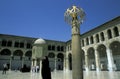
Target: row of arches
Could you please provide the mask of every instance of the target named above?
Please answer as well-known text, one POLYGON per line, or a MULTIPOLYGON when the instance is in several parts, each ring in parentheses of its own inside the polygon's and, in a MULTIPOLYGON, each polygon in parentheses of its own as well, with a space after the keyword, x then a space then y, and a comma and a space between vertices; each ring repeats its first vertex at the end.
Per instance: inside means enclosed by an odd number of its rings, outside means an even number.
MULTIPOLYGON (((120 50, 120 42, 119 41, 116 41, 112 42, 109 46, 110 50, 111 49, 113 53, 113 55, 120 55, 119 50, 120 52, 119 48, 120 50)), ((100 44, 97 48, 98 53, 99 51, 99 56, 102 57, 106 57, 106 49, 107 49, 106 45, 102 44, 100 44)), ((94 56, 93 52, 96 50, 92 47, 90 47, 87 52, 90 57, 91 58, 95 57, 94 56)))
POLYGON ((48 56, 50 59, 50 64, 51 70, 63 70, 63 69, 64 65, 63 67, 64 63, 64 54, 62 53, 55 54, 54 52, 49 52, 48 56))
MULTIPOLYGON (((2 51, 1 49, 0 55, 6 55, 11 56, 12 54, 12 52, 8 49, 3 49, 2 51)), ((13 52, 13 56, 23 56, 24 54, 22 50, 16 50, 13 52)), ((32 51, 27 51, 25 54, 25 56, 30 57, 32 56, 32 51)))
POLYGON ((51 50, 56 51, 54 50, 60 51, 64 51, 64 46, 58 46, 52 45, 48 45, 48 50, 51 50))
POLYGON ((25 48, 29 48, 27 49, 32 48, 32 44, 24 42, 20 42, 16 41, 8 40, 3 39, 1 42, 1 46, 10 47, 25 48))
MULTIPOLYGON (((109 49, 112 54, 113 59, 113 63, 116 65, 116 69, 119 70, 120 70, 120 59, 119 61, 120 53, 120 42, 119 41, 116 41, 112 42, 109 46, 108 48, 107 46, 103 44, 97 45, 99 46, 95 49, 94 47, 90 47, 86 50, 83 49, 82 51, 83 57, 82 55, 83 59, 82 57, 83 61, 83 66, 86 65, 85 59, 86 61, 85 56, 87 55, 88 59, 87 62, 88 60, 89 69, 91 69, 91 65, 94 64, 96 67, 96 61, 95 56, 96 52, 94 51, 97 51, 99 56, 100 61, 101 62, 99 63, 104 65, 104 68, 100 70, 108 70, 108 62, 111 60, 108 59, 107 50, 109 49), (86 52, 87 54, 85 55, 86 52)), ((72 67, 72 54, 70 53, 68 54, 69 64, 69 68, 71 71, 72 67)), ((85 69, 84 66, 83 68, 85 69)))
POLYGON ((106 39, 111 39, 111 38, 119 36, 119 31, 117 26, 111 29, 109 29, 103 32, 98 33, 100 34, 93 35, 89 37, 87 37, 83 39, 82 39, 81 43, 82 41, 82 46, 85 46, 90 44, 99 43, 101 41, 105 41, 106 39), (106 38, 105 34, 107 34, 107 38, 106 38))
POLYGON ((6 49, 2 49, 0 52, 0 70, 3 69, 3 64, 7 63, 5 64, 7 64, 9 69, 14 70, 16 70, 17 68, 17 70, 22 68, 24 64, 25 64, 30 67, 31 65, 31 58, 32 54, 31 50, 25 52, 25 53, 21 50, 16 50, 12 53, 10 49, 4 48, 6 49))

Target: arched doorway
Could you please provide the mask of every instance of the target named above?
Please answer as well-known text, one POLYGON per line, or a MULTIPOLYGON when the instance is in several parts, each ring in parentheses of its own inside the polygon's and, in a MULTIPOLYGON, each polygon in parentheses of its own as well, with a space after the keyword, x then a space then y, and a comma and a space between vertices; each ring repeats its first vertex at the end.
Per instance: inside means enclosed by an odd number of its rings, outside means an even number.
POLYGON ((11 52, 9 49, 3 49, 0 53, 0 70, 4 69, 3 68, 3 64, 5 64, 6 63, 8 67, 8 70, 10 68, 10 64, 11 52))
POLYGON ((102 44, 98 46, 97 49, 97 50, 99 54, 100 60, 100 64, 101 70, 107 70, 107 62, 108 64, 107 56, 106 49, 105 45, 102 44))
POLYGON ((12 67, 10 67, 14 70, 18 70, 22 68, 22 60, 23 52, 21 50, 17 50, 13 52, 12 67))
POLYGON ((87 52, 88 54, 89 63, 89 67, 90 69, 95 70, 96 69, 95 66, 96 65, 95 62, 95 56, 94 52, 95 52, 93 47, 90 47, 87 52), (94 69, 92 67, 92 65, 94 65, 94 69))
POLYGON ((31 63, 32 51, 28 51, 25 53, 24 64, 28 67, 32 66, 31 65, 31 63))
POLYGON ((51 51, 48 55, 49 59, 49 65, 51 69, 52 72, 55 68, 55 62, 56 64, 55 58, 55 54, 52 52, 51 51))
POLYGON ((120 42, 119 41, 115 41, 110 44, 110 48, 112 51, 114 62, 115 65, 117 70, 120 70, 120 63, 119 59, 120 55, 120 42))
POLYGON ((58 61, 57 68, 59 70, 63 70, 63 68, 64 56, 62 53, 59 53, 57 56, 58 61))

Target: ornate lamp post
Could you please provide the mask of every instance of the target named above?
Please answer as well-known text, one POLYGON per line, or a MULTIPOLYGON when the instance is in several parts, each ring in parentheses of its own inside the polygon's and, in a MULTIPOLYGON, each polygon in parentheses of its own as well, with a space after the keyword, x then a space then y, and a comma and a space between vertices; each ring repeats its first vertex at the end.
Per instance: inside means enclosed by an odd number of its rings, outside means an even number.
POLYGON ((82 62, 82 53, 81 49, 80 34, 80 24, 82 24, 85 16, 85 14, 82 8, 76 7, 77 6, 72 6, 72 8, 68 8, 64 15, 65 19, 65 20, 68 24, 72 25, 72 73, 73 79, 83 79, 83 75, 82 62))

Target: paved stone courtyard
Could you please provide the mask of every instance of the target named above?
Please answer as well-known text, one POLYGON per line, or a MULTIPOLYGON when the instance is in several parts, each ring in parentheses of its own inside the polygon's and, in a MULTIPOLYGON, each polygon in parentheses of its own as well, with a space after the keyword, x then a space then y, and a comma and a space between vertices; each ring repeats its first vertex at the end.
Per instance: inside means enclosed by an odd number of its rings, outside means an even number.
MULTIPOLYGON (((88 71, 90 72, 84 72, 84 79, 120 79, 120 72, 116 71, 116 72, 100 71, 101 72, 92 71, 88 71)), ((6 75, 5 73, 3 76, 2 71, 0 71, 0 79, 41 79, 40 74, 38 73, 22 73, 18 71, 17 72, 13 71, 8 71, 6 75)), ((72 72, 71 71, 67 72, 63 71, 58 71, 50 73, 52 74, 52 79, 72 79, 72 74, 71 76, 72 72)))

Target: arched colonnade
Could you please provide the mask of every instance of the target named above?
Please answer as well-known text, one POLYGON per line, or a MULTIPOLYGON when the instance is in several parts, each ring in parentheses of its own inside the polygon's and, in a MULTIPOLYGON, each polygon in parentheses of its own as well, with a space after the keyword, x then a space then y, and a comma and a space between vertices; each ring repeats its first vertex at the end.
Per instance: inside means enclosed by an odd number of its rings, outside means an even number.
POLYGON ((3 67, 3 64, 7 63, 6 64, 8 65, 8 69, 13 70, 17 70, 22 68, 25 63, 27 66, 28 67, 32 66, 31 65, 31 61, 32 51, 30 50, 25 51, 20 49, 13 50, 8 48, 4 48, 0 50, 0 69, 1 67, 0 71, 3 67))

